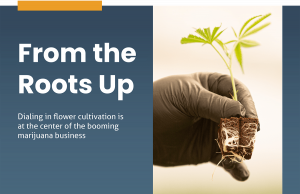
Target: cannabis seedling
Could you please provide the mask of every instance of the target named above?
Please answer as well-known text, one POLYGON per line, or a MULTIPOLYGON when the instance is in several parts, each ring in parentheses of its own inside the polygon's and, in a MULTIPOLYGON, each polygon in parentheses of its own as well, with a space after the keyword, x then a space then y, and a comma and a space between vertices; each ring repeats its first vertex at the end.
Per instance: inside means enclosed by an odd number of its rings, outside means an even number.
POLYGON ((244 38, 256 33, 271 24, 269 23, 264 24, 259 27, 255 28, 254 27, 271 15, 270 13, 263 16, 261 15, 253 17, 246 21, 240 30, 238 35, 232 27, 232 29, 236 38, 235 40, 231 40, 227 42, 223 43, 218 37, 221 35, 224 30, 218 33, 219 27, 215 27, 211 33, 210 28, 198 29, 195 32, 199 34, 201 37, 196 36, 191 34, 186 38, 181 38, 181 44, 196 43, 203 43, 203 45, 208 44, 212 46, 221 57, 225 63, 230 73, 233 90, 233 94, 232 98, 237 101, 237 91, 235 85, 234 78, 232 72, 232 63, 233 53, 235 53, 236 58, 239 63, 243 73, 244 73, 242 55, 241 47, 247 48, 257 46, 260 44, 255 41, 251 40, 247 40, 244 38), (218 43, 221 47, 227 57, 226 60, 222 55, 214 45, 213 46, 214 41, 218 43), (231 43, 235 43, 234 44, 230 52, 226 45, 231 43), (253 19, 257 19, 251 25, 249 24, 253 19))

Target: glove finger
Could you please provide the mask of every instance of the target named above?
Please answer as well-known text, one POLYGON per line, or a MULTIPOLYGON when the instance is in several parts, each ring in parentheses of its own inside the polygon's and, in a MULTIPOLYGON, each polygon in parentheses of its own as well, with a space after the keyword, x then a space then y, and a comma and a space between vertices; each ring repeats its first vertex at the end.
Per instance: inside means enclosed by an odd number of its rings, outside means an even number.
POLYGON ((224 159, 224 161, 222 163, 224 169, 232 175, 235 179, 240 181, 244 181, 248 179, 250 175, 250 173, 245 163, 243 162, 240 163, 234 162, 229 159, 224 159))
POLYGON ((222 158, 222 155, 220 154, 216 154, 211 160, 211 162, 217 165, 218 163, 220 167, 221 166, 228 172, 232 175, 232 177, 239 181, 244 181, 248 179, 250 175, 250 173, 245 163, 243 162, 240 163, 234 162, 229 159, 225 159, 219 164, 222 158))

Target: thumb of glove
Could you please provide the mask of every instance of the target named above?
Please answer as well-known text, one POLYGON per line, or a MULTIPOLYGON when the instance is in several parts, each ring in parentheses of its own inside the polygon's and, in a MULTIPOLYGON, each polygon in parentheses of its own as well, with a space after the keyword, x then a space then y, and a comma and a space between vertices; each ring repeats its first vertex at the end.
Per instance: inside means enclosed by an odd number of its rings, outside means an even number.
POLYGON ((200 90, 199 94, 194 96, 197 98, 192 101, 195 103, 192 107, 192 115, 204 118, 209 119, 219 124, 220 118, 227 118, 237 116, 237 117, 244 116, 245 116, 246 112, 246 110, 242 104, 240 102, 236 101, 224 96, 222 96, 204 89, 205 90, 200 90))

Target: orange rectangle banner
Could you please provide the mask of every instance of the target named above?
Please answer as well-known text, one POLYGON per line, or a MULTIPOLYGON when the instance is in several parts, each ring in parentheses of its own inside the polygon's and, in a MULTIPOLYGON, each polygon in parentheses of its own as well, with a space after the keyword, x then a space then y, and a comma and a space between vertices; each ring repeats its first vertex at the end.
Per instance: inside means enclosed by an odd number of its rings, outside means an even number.
POLYGON ((102 11, 102 1, 18 1, 18 11, 102 11))

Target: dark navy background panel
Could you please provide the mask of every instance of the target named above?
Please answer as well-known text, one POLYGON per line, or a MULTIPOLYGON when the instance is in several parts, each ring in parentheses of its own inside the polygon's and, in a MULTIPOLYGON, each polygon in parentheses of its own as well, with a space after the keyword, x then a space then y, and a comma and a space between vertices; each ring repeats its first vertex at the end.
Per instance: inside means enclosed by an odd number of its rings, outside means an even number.
MULTIPOLYGON (((104 7, 102 12, 18 12, 15 7, 0 7, 0 156, 0 194, 67 194, 131 193, 129 194, 153 193, 153 118, 153 7, 104 7), (100 114, 124 114, 124 120, 112 122, 120 124, 120 131, 108 130, 17 130, 18 121, 17 116, 18 112, 23 113, 45 114, 83 114, 87 113, 100 114), (30 75, 36 80, 43 78, 48 79, 51 83, 54 79, 61 78, 67 80, 71 74, 79 80, 88 77, 92 82, 92 92, 88 94, 73 94, 68 90, 63 94, 56 94, 52 92, 45 94, 39 94, 34 90, 34 94, 19 94, 18 87, 19 75, 30 75), (25 56, 25 63, 18 63, 19 43, 31 43, 33 47, 54 47, 58 49, 62 47, 82 47, 86 50, 87 58, 86 63, 81 63, 78 54, 76 63, 71 63, 69 55, 66 63, 57 62, 51 63, 46 62, 40 54, 39 63, 33 63, 32 56, 25 56), (129 63, 121 61, 115 64, 111 53, 110 63, 97 63, 94 59, 93 46, 98 43, 102 47, 105 42, 109 42, 111 47, 115 47, 121 50, 126 47, 135 48, 137 56, 135 62, 129 63), (134 83, 134 91, 130 94, 124 94, 124 101, 118 101, 116 89, 112 94, 102 94, 99 88, 99 75, 106 75, 106 87, 109 87, 109 75, 116 75, 116 79, 130 78, 134 83), (40 133, 86 133, 86 139, 47 139, 41 140, 17 139, 17 134, 23 132, 31 133, 33 131, 40 133)), ((47 121, 46 123, 69 123, 69 121, 47 121)), ((90 121, 90 123, 106 123, 98 121, 90 121)))
POLYGON ((296 193, 300 193, 300 145, 299 147, 300 139, 300 91, 300 41, 300 6, 284 6, 283 9, 283 194, 296 193))

